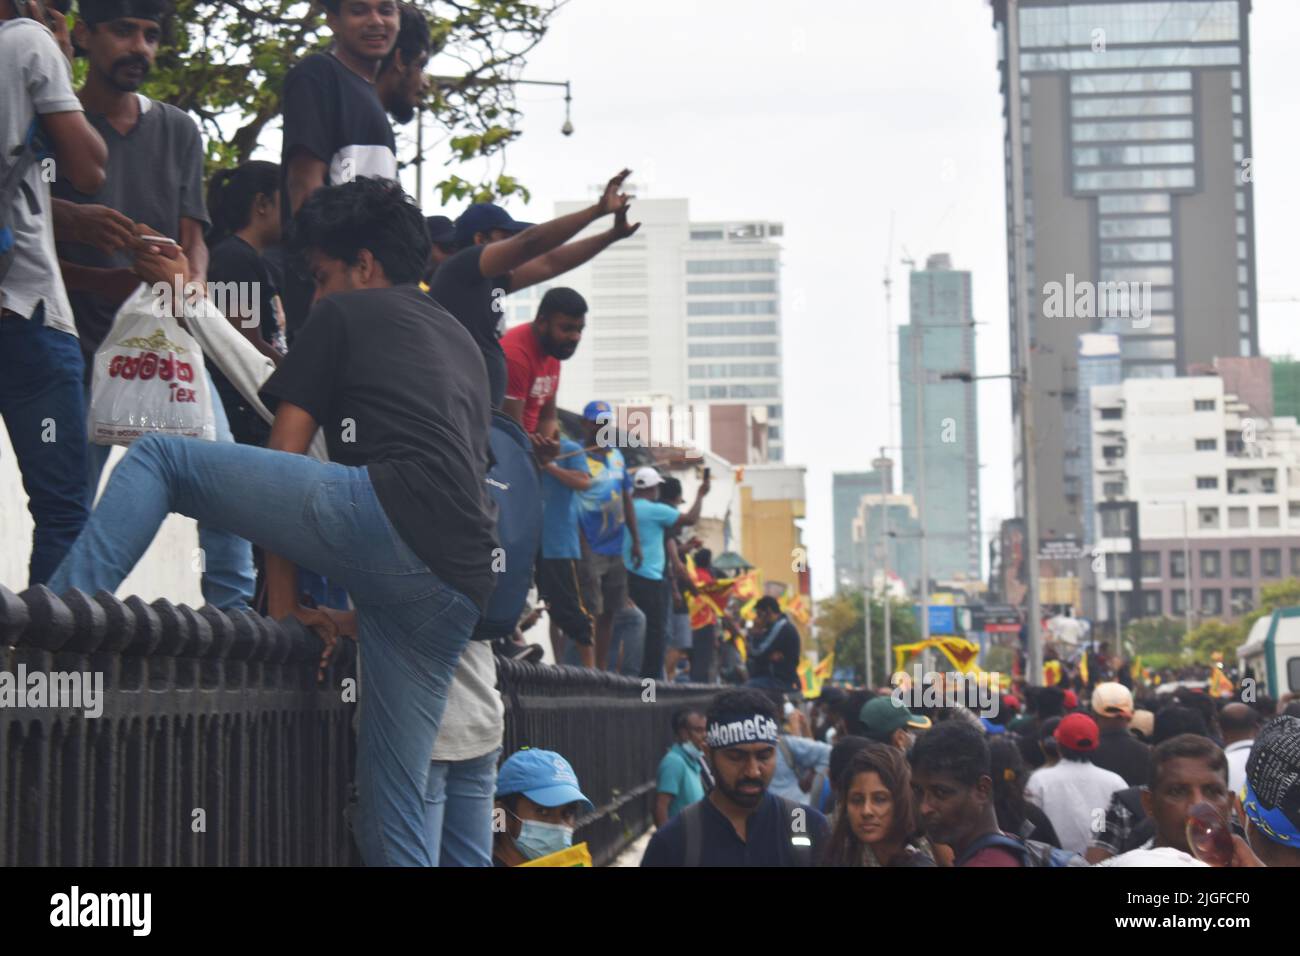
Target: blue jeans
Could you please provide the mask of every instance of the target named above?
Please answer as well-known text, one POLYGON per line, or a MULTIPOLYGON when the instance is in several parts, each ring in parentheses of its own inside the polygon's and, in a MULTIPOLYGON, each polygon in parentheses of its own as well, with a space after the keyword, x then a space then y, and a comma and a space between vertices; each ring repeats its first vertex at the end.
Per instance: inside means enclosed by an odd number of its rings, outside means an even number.
MULTIPOLYGON (((256 587, 256 575, 251 544, 247 539, 208 527, 200 523, 198 529, 199 546, 203 556, 203 572, 201 578, 201 592, 206 603, 223 610, 247 608, 253 600, 256 587)), ((102 475, 112 449, 110 445, 91 444, 88 453, 87 507, 92 508, 102 475)), ((209 387, 215 422, 215 441, 225 443, 234 441, 223 404, 209 375, 209 387)))
POLYGON ((501 752, 500 746, 486 755, 461 761, 432 761, 425 796, 427 841, 431 854, 441 867, 491 867, 493 840, 492 823, 497 765, 501 752))
POLYGON ((345 587, 356 606, 363 685, 358 734, 356 839, 367 864, 433 866, 436 861, 427 843, 425 798, 432 751, 455 666, 481 614, 470 599, 446 584, 413 553, 393 527, 373 491, 367 470, 255 447, 149 434, 134 442, 112 475, 94 513, 49 583, 52 590, 114 591, 144 553, 166 515, 176 511, 211 527, 253 541, 265 549, 325 575, 345 587))
POLYGON ((0 413, 8 431, 22 479, 34 525, 29 571, 29 584, 45 584, 86 523, 88 511, 85 497, 86 415, 82 385, 84 362, 76 336, 45 326, 43 303, 29 320, 11 315, 0 320, 0 413))
POLYGON ((626 676, 639 677, 644 650, 646 618, 643 612, 634 605, 626 606, 615 614, 612 623, 608 665, 608 670, 616 670, 626 676), (620 648, 622 652, 621 668, 619 662, 620 648))

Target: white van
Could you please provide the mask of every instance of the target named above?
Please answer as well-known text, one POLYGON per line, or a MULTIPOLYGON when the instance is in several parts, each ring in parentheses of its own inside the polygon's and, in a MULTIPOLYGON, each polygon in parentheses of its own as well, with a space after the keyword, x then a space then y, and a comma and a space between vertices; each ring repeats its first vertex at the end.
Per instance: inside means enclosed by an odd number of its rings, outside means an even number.
POLYGON ((1256 693, 1269 695, 1276 699, 1289 692, 1300 692, 1300 606, 1275 610, 1271 616, 1261 618, 1254 623, 1246 641, 1237 649, 1240 674, 1252 676, 1256 682, 1256 693))

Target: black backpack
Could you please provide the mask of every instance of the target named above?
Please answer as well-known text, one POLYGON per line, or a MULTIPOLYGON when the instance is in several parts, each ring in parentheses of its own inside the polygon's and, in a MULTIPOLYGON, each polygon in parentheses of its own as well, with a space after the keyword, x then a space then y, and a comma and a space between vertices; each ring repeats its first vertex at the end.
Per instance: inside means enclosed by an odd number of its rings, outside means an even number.
POLYGON ((40 211, 38 199, 31 187, 25 180, 28 170, 39 160, 48 154, 48 150, 42 138, 38 120, 34 118, 22 142, 11 151, 8 157, 10 164, 0 178, 0 284, 4 281, 16 255, 16 238, 12 224, 12 214, 21 192, 22 200, 26 202, 32 215, 38 215, 40 211))
POLYGON ((516 421, 498 410, 493 410, 489 440, 492 462, 485 476, 488 490, 497 510, 496 534, 505 564, 496 575, 495 587, 473 636, 477 640, 492 640, 513 635, 532 584, 534 563, 539 550, 542 528, 541 488, 530 440, 516 421))

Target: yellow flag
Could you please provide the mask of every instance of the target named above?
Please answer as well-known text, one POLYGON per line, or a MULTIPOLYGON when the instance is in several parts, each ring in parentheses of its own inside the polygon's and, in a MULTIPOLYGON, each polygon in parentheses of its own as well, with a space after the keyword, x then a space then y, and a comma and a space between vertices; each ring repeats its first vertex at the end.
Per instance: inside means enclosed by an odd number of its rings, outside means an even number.
POLYGON ((587 844, 584 842, 545 856, 518 865, 522 867, 593 867, 592 859, 587 844))
POLYGON ((1079 667, 1079 674, 1085 686, 1089 684, 1088 659, 1088 652, 1085 650, 1080 658, 1079 667))
POLYGON ((833 670, 834 652, 831 652, 819 661, 815 668, 814 673, 823 681, 832 679, 833 670))

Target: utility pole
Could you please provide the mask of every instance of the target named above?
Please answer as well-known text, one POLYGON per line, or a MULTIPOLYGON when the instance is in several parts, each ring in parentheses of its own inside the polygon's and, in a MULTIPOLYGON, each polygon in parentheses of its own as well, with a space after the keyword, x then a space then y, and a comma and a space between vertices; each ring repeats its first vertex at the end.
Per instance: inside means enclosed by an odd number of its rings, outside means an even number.
POLYGON ((922 330, 918 322, 914 321, 910 324, 910 332, 915 398, 914 438, 917 469, 915 486, 919 528, 919 606, 921 641, 930 640, 928 604, 928 563, 925 500, 925 418, 924 387, 925 383, 922 342, 922 330))
MULTIPOLYGON (((890 565, 889 509, 892 490, 893 472, 891 463, 889 470, 889 485, 887 489, 882 482, 882 536, 884 556, 883 582, 884 664, 888 683, 892 686, 893 670, 892 635, 892 600, 889 577, 890 565)), ((894 219, 891 211, 889 246, 884 268, 886 356, 887 362, 885 381, 887 392, 886 408, 889 436, 889 447, 895 447, 893 388, 893 382, 896 371, 893 357, 892 294, 891 268, 894 219)), ((881 447, 881 459, 886 458, 886 448, 881 447)))
POLYGON ((1031 355, 1027 286, 1024 184, 1024 154, 1019 53, 1019 0, 1007 0, 1004 60, 1007 64, 1009 93, 1007 118, 1011 174, 1014 287, 1014 312, 1019 380, 1019 395, 1022 489, 1028 571, 1028 609, 1026 631, 1028 669, 1027 682, 1038 687, 1043 684, 1043 662, 1040 626, 1041 622, 1038 526, 1034 422, 1031 383, 1031 355))
POLYGON ((866 584, 864 595, 864 670, 866 686, 870 687, 874 686, 871 649, 872 641, 872 620, 873 576, 871 564, 871 547, 869 523, 869 508, 863 520, 863 537, 865 560, 866 584))

